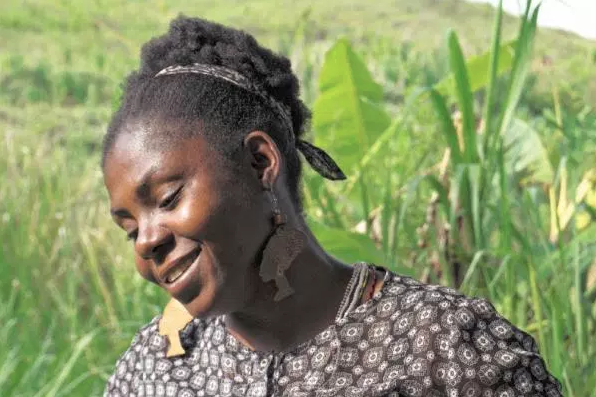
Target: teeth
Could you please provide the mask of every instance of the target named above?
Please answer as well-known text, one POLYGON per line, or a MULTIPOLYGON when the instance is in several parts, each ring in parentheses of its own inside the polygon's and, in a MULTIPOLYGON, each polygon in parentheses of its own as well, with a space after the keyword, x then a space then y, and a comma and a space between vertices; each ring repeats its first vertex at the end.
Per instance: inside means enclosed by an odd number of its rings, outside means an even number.
POLYGON ((179 268, 177 269, 172 273, 168 276, 166 281, 169 283, 171 283, 175 281, 183 274, 186 269, 186 267, 184 268, 179 268))
POLYGON ((197 256, 192 258, 183 265, 179 266, 175 269, 168 275, 166 277, 166 283, 172 283, 174 282, 183 275, 188 268, 195 262, 198 256, 197 254, 197 256))

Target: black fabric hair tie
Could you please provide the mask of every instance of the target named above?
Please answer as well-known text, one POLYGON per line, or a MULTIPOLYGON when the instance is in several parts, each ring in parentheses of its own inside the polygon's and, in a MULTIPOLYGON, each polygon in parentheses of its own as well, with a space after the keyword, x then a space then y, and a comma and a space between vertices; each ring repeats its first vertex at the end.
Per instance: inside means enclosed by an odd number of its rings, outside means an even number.
POLYGON ((334 160, 323 150, 307 142, 300 139, 295 139, 289 108, 275 99, 245 76, 234 70, 221 66, 196 63, 195 64, 184 66, 171 66, 164 69, 157 73, 155 77, 168 75, 183 74, 187 73, 205 75, 215 77, 228 82, 246 90, 260 97, 279 117, 284 124, 288 133, 286 134, 287 144, 293 145, 302 153, 309 164, 315 171, 325 178, 331 180, 343 180, 347 178, 334 160))
POLYGON ((333 159, 323 150, 305 141, 298 139, 296 143, 297 149, 300 150, 311 167, 328 180, 345 180, 346 176, 333 159))

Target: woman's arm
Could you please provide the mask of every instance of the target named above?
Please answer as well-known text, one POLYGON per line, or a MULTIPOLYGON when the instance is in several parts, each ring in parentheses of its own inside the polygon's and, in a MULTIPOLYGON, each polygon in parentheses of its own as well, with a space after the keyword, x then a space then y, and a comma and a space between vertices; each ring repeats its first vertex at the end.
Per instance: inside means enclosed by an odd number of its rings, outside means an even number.
POLYGON ((397 383, 395 391, 401 396, 448 396, 493 397, 542 396, 555 397, 562 396, 561 384, 549 373, 533 338, 513 325, 499 314, 489 302, 483 299, 462 298, 454 300, 448 309, 439 311, 436 321, 418 330, 417 335, 412 338, 411 357, 407 366, 408 378, 397 383))

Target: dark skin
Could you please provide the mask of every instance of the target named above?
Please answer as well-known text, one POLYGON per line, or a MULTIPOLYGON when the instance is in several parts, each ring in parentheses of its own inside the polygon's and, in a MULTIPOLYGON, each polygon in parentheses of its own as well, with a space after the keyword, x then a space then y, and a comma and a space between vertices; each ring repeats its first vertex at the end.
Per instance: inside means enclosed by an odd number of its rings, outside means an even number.
POLYGON ((206 139, 199 134, 158 148, 151 144, 153 134, 159 133, 159 127, 148 128, 138 124, 127 127, 116 140, 107 157, 104 168, 104 179, 110 198, 113 219, 134 241, 136 268, 142 276, 163 288, 174 298, 181 302, 193 317, 224 315, 230 331, 252 349, 262 351, 284 351, 311 338, 332 324, 353 269, 327 254, 307 227, 303 217, 292 202, 285 182, 283 158, 277 146, 267 133, 255 130, 244 138, 242 148, 234 163, 211 148, 206 139), (272 205, 266 191, 269 187, 274 192, 289 226, 301 229, 307 236, 307 245, 285 274, 296 293, 278 303, 273 300, 276 291, 275 282, 264 283, 258 275, 258 257, 272 229, 272 205), (185 272, 172 282, 180 268, 185 272))

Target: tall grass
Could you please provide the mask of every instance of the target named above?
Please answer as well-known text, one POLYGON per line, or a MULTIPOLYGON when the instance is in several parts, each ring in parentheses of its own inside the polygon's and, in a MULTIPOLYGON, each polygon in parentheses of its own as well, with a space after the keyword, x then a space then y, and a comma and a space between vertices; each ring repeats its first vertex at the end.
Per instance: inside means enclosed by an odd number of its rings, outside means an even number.
MULTIPOLYGON (((0 171, 0 206, 2 215, 0 264, 4 275, 0 280, 3 298, 0 313, 0 332, 4 337, 6 349, 0 349, 0 389, 3 395, 42 396, 65 395, 96 395, 100 393, 101 384, 115 355, 105 360, 106 347, 122 351, 135 328, 156 312, 162 301, 160 294, 133 275, 126 257, 130 257, 129 247, 114 236, 115 232, 106 216, 107 199, 101 187, 101 176, 98 166, 97 149, 85 148, 83 137, 60 143, 61 134, 40 137, 19 129, 19 123, 45 109, 39 108, 23 111, 13 108, 10 112, 15 127, 6 129, 0 144, 0 151, 3 162, 0 171)), ((60 115, 65 118, 55 123, 40 120, 42 130, 60 130, 76 127, 74 120, 87 117, 90 109, 69 110, 60 115)), ((99 134, 103 127, 99 124, 92 132, 99 134)), ((107 113, 94 115, 104 121, 107 113)), ((45 112, 56 111, 46 107, 45 112)))
MULTIPOLYGON (((292 36, 282 36, 279 47, 291 57, 303 84, 304 97, 314 107, 313 138, 332 152, 350 177, 346 184, 329 184, 307 170, 305 177, 305 203, 311 226, 325 247, 346 261, 370 260, 424 280, 455 286, 468 294, 487 296, 504 315, 537 338, 543 356, 569 396, 596 396, 596 299, 595 234, 596 181, 591 160, 596 146, 596 113, 587 105, 577 114, 563 106, 556 86, 542 115, 526 108, 523 96, 532 59, 537 9, 529 2, 514 42, 504 40, 501 13, 496 13, 491 45, 487 52, 467 59, 457 34, 451 31, 444 46, 433 53, 418 54, 406 43, 369 39, 366 47, 353 47, 347 39, 311 41, 308 15, 304 14, 292 36)), ((117 95, 114 90, 122 71, 92 51, 92 73, 80 71, 80 60, 72 60, 67 52, 61 68, 12 56, 3 67, 0 153, 0 336, 6 342, 0 350, 0 396, 76 396, 99 395, 117 357, 127 347, 135 330, 160 311, 167 297, 134 273, 131 248, 110 221, 99 165, 99 142, 117 95)))

